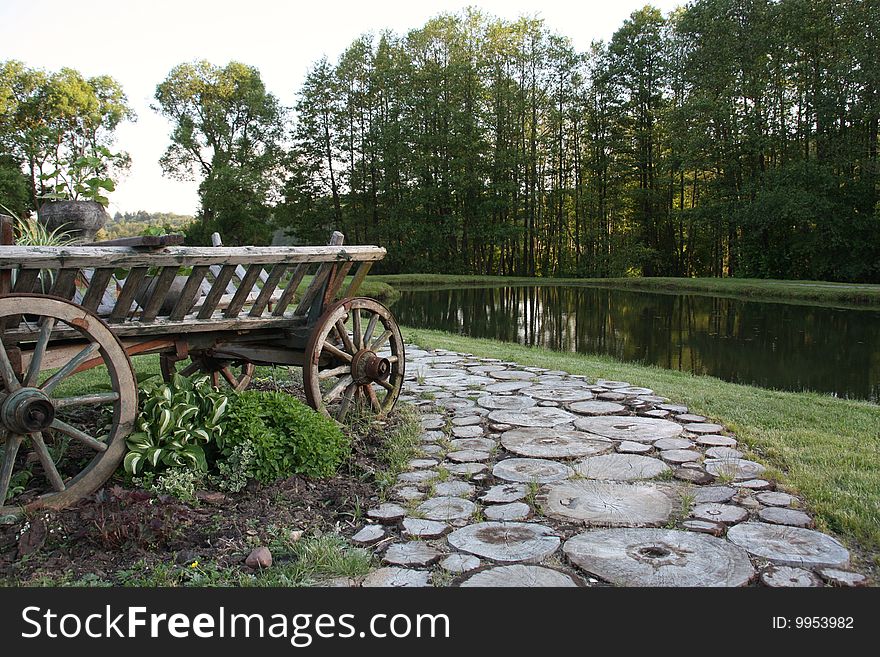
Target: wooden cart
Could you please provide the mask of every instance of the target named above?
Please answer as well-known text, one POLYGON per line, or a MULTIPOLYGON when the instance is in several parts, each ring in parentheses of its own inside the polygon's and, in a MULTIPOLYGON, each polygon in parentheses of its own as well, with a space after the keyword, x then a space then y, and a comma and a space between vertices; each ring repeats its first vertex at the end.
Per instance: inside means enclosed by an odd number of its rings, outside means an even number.
POLYGON ((249 384, 256 364, 301 366, 306 398, 316 410, 341 420, 354 403, 369 405, 377 413, 389 413, 398 398, 404 377, 404 344, 394 317, 384 305, 372 299, 355 296, 371 265, 382 258, 386 250, 373 246, 342 246, 342 235, 335 232, 328 247, 194 247, 164 246, 161 240, 140 240, 136 246, 106 245, 55 247, 0 246, 0 499, 0 516, 38 508, 63 508, 92 493, 113 474, 125 453, 125 439, 134 425, 138 407, 138 387, 129 356, 160 353, 163 375, 207 373, 216 385, 241 390, 249 384), (96 387, 85 394, 70 382, 98 365, 106 368, 107 376, 91 374, 96 387), (21 485, 26 464, 36 473, 31 481, 21 485), (311 274, 311 281, 300 296, 296 291, 311 274), (7 501, 9 489, 24 491, 7 501), (348 274, 354 274, 341 295, 348 274))

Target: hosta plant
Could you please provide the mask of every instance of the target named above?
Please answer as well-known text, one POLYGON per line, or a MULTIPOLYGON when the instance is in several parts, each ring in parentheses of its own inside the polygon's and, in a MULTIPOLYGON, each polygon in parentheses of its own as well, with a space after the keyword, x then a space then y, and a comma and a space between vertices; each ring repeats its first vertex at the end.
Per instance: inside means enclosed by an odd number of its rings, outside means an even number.
POLYGON ((133 475, 170 468, 188 468, 204 474, 208 469, 205 447, 219 439, 224 431, 221 423, 229 398, 212 387, 207 376, 190 378, 175 375, 170 383, 155 384, 146 388, 142 408, 136 423, 136 430, 127 438, 128 452, 124 461, 125 470, 133 475))

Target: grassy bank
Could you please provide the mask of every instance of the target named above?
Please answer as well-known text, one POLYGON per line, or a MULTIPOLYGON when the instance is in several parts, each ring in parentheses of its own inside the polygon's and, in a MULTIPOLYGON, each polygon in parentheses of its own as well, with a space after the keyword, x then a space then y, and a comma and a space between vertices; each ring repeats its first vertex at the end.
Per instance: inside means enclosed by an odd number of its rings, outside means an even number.
POLYGON ((687 404, 692 411, 716 420, 730 428, 753 456, 775 469, 782 485, 803 494, 822 528, 837 533, 874 561, 873 567, 880 567, 880 406, 866 402, 843 400, 817 394, 773 391, 725 382, 718 379, 663 369, 619 362, 607 357, 558 352, 483 339, 473 339, 436 331, 405 329, 406 341, 425 347, 441 348, 515 361, 523 365, 565 370, 571 373, 628 381, 635 385, 646 386, 676 402, 687 404))
POLYGON ((796 301, 864 307, 880 307, 880 285, 835 283, 818 281, 797 281, 754 279, 705 278, 546 278, 426 274, 372 275, 368 280, 374 284, 383 283, 395 288, 518 285, 553 285, 592 286, 665 292, 684 292, 772 301, 796 301))

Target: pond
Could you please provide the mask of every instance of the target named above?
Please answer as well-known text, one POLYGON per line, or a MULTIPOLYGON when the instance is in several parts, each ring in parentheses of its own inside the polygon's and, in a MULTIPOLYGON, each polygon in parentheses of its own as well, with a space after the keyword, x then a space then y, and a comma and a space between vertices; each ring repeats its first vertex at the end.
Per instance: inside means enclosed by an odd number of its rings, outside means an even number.
POLYGON ((880 311, 752 301, 690 294, 671 294, 592 287, 519 286, 509 287, 404 290, 392 309, 401 324, 581 353, 606 354, 619 359, 714 376, 729 381, 785 390, 811 390, 851 398, 880 400, 880 311))

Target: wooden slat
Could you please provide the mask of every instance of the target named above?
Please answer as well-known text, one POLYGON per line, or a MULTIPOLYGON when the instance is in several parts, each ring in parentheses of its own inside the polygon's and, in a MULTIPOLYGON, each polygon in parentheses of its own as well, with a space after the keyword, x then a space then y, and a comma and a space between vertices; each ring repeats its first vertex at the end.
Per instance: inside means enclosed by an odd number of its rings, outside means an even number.
POLYGON ((235 264, 225 264, 222 268, 215 280, 210 291, 204 301, 201 309, 198 314, 198 319, 207 319, 212 315, 220 299, 226 290, 226 287, 234 273, 235 268, 235 264))
POLYGON ((50 295, 66 299, 70 299, 73 295, 75 290, 75 285, 76 279, 79 273, 79 269, 65 268, 57 272, 51 288, 49 292, 50 295))
POLYGON ((123 246, 135 248, 160 248, 170 246, 177 246, 183 244, 184 239, 184 235, 178 234, 168 234, 170 235, 152 236, 140 236, 120 238, 89 243, 89 246, 123 246))
POLYGON ((354 276, 343 296, 344 298, 348 298, 356 296, 359 289, 367 275, 373 264, 372 260, 359 263, 354 276))
MULTIPOLYGON (((293 315, 304 315, 310 309, 327 282, 329 277, 334 270, 334 265, 332 261, 325 261, 320 266, 312 281, 306 290, 299 304, 295 310, 293 315)), ((330 239, 330 246, 341 246, 344 239, 343 234, 334 230, 330 239)), ((310 313, 310 315, 314 315, 318 313, 310 313)))
POLYGON ((329 305, 336 297, 337 293, 342 286, 347 275, 354 263, 349 262, 335 266, 335 272, 333 273, 324 295, 323 304, 325 306, 329 305))
MULTIPOLYGON (((235 294, 236 290, 236 286, 234 284, 231 276, 230 276, 225 288, 224 294, 227 294, 231 296, 235 294)), ((220 275, 223 269, 221 265, 213 265, 208 268, 210 273, 213 277, 215 281, 220 275)), ((233 272, 234 275, 234 269, 233 272)))
POLYGON ((141 321, 147 322, 152 321, 156 317, 179 270, 179 267, 164 267, 161 272, 149 299, 144 307, 141 317, 141 321))
MULTIPOLYGON (((283 275, 287 269, 287 266, 283 264, 276 264, 272 270, 263 281, 263 286, 249 313, 250 317, 259 317, 263 312, 273 295, 283 275)), ((264 273, 261 267, 261 272, 264 273)))
POLYGON ((299 264, 295 269, 288 283, 284 289, 273 311, 274 316, 279 317, 283 315, 287 307, 293 299, 297 289, 302 280, 305 275, 308 268, 306 264, 299 264))
POLYGON ((117 298, 115 307, 110 314, 110 321, 117 322, 125 320, 128 315, 136 294, 148 271, 148 267, 138 267, 129 271, 125 279, 122 290, 117 298))
POLYGON ((248 299, 251 292, 256 283, 259 273, 262 269, 261 265, 254 264, 249 267, 242 278, 237 290, 233 298, 230 303, 224 311, 224 316, 228 318, 233 318, 237 316, 248 299))
POLYGON ((153 252, 146 252, 127 247, 80 247, 11 246, 0 249, 0 269, 20 266, 25 269, 109 268, 119 268, 214 265, 220 263, 231 266, 258 264, 265 266, 281 263, 290 264, 350 261, 373 261, 382 259, 386 252, 384 248, 373 246, 264 247, 169 247, 153 252))
POLYGON ((13 291, 15 293, 33 293, 39 274, 39 270, 29 269, 17 271, 16 280, 13 291))
POLYGON ((169 316, 169 320, 176 321, 181 320, 189 310, 189 306, 188 299, 192 298, 196 287, 200 287, 208 270, 208 266, 195 266, 192 270, 185 285, 184 286, 179 299, 169 316))
POLYGON ((105 296, 108 291, 108 286, 114 271, 113 269, 102 268, 97 270, 83 270, 82 273, 87 285, 87 290, 81 305, 94 312, 97 311, 99 303, 104 300, 105 296))

